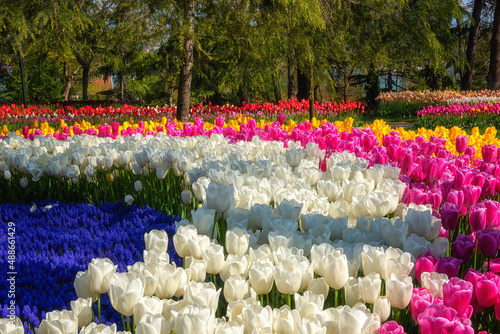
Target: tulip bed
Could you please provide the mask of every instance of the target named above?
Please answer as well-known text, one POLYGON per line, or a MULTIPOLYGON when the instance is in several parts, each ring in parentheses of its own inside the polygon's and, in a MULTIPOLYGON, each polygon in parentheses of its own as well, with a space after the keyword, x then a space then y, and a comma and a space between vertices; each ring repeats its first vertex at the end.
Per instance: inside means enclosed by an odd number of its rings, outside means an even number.
MULTIPOLYGON (((469 135, 459 128, 414 131, 392 130, 381 120, 363 128, 353 127, 353 119, 333 123, 314 120, 297 123, 278 113, 276 122, 242 117, 235 120, 215 119, 214 123, 197 118, 190 124, 181 124, 165 119, 96 126, 49 129, 38 133, 29 127, 0 140, 0 168, 3 173, 1 202, 14 202, 1 207, 2 235, 8 235, 9 222, 16 223, 16 264, 20 282, 16 298, 18 319, 0 319, 0 330, 44 333, 114 333, 118 330, 136 333, 250 333, 257 332, 340 333, 452 333, 498 332, 500 277, 498 254, 500 215, 500 169, 496 129, 490 128, 482 135, 477 128, 469 135), (48 284, 39 293, 28 287, 32 271, 48 277, 48 284), (65 266, 64 275, 46 265, 65 266), (45 246, 33 249, 28 239, 45 246), (48 233, 59 234, 60 240, 47 238, 48 233), (62 287, 56 296, 53 281, 62 287), (49 197, 60 202, 38 202, 49 197), (175 220, 160 212, 181 216, 175 220), (69 264, 67 258, 75 258, 75 265, 69 264)), ((9 256, 7 244, 0 247, 4 260, 9 256)), ((7 299, 3 303, 3 316, 8 315, 7 299)))
MULTIPOLYGON (((452 120, 456 123, 447 122, 447 119, 440 118, 429 120, 432 116, 422 118, 427 112, 427 108, 431 105, 440 105, 440 108, 447 108, 447 106, 460 105, 470 105, 469 110, 475 105, 484 104, 496 104, 500 102, 500 91, 483 90, 479 91, 464 91, 460 92, 452 91, 430 91, 413 91, 391 92, 381 93, 377 98, 379 103, 378 114, 384 117, 400 117, 413 118, 417 117, 417 125, 425 127, 440 125, 447 126, 458 125, 462 127, 469 127, 468 123, 463 123, 459 117, 452 120)), ((462 113, 463 117, 467 114, 462 113)))

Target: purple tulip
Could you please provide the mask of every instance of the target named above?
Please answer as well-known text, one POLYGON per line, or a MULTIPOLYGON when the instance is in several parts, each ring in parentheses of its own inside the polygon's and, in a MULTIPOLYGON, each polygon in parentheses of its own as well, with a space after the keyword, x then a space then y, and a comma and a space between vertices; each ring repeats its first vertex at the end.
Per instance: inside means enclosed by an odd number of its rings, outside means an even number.
POLYGON ((440 211, 441 215, 441 223, 444 229, 448 231, 452 231, 453 230, 457 227, 459 215, 459 205, 448 202, 445 202, 447 203, 444 203, 440 211))
POLYGON ((475 243, 471 237, 463 234, 459 234, 454 242, 452 246, 452 253, 453 257, 463 260, 463 263, 468 263, 472 256, 475 247, 475 243))
POLYGON ((494 230, 491 228, 485 228, 485 229, 477 231, 476 235, 478 247, 484 256, 488 258, 492 258, 496 256, 498 248, 498 245, 500 237, 499 231, 494 230))
POLYGON ((452 257, 442 257, 444 258, 439 258, 433 268, 433 271, 446 274, 449 278, 458 276, 458 270, 459 272, 460 265, 463 261, 459 259, 452 257))

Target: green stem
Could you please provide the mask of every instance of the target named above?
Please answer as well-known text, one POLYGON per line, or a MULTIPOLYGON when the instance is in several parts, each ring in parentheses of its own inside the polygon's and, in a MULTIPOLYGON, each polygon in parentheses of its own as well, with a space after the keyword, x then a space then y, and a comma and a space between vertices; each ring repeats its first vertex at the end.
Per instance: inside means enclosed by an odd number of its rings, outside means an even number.
POLYGON ((126 316, 127 330, 128 331, 130 332, 131 331, 130 324, 129 316, 126 316))
POLYGON ((123 330, 126 331, 126 326, 123 314, 119 314, 121 315, 122 324, 123 326, 123 330))
POLYGON ((100 298, 100 294, 98 294, 98 319, 100 325, 101 323, 101 307, 100 298))

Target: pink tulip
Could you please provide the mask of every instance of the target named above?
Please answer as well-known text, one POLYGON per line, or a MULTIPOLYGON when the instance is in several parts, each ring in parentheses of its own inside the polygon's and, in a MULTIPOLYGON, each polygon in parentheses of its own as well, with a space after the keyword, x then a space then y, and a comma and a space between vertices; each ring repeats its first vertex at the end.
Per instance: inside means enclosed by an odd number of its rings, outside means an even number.
POLYGON ((472 231, 475 232, 479 230, 484 229, 486 225, 487 209, 481 204, 477 204, 470 207, 469 217, 469 221, 471 228, 472 231))
POLYGON ((418 317, 428 306, 432 305, 434 301, 434 297, 428 292, 426 288, 414 288, 412 294, 409 305, 410 313, 414 321, 416 322, 418 317))
POLYGON ((403 327, 399 325, 396 321, 389 321, 380 326, 379 330, 379 334, 404 334, 405 332, 403 327))
POLYGON ((432 272, 436 270, 432 270, 437 262, 436 258, 429 253, 426 254, 421 254, 417 259, 415 263, 415 274, 418 281, 421 282, 421 274, 424 272, 432 272))
POLYGON ((470 157, 470 159, 473 159, 475 154, 475 147, 473 146, 468 146, 465 148, 464 155, 466 155, 470 157))
POLYGON ((490 271, 498 275, 500 274, 500 258, 495 258, 483 264, 482 269, 483 271, 490 271), (488 269, 489 267, 489 270, 488 269))
POLYGON ((455 145, 456 143, 456 148, 457 152, 461 154, 462 153, 464 152, 467 145, 468 139, 467 137, 463 136, 458 136, 457 135, 455 145))
POLYGON ((471 184, 467 184, 462 187, 462 189, 464 193, 464 205, 469 208, 472 205, 477 203, 479 199, 481 192, 481 187, 478 187, 471 184))
POLYGON ((494 305, 497 301, 499 291, 500 277, 495 274, 491 272, 487 272, 476 280, 475 289, 475 295, 480 305, 486 308, 494 305))
POLYGON ((448 282, 443 284, 443 305, 454 308, 458 312, 458 316, 463 316, 467 309, 470 304, 473 292, 473 285, 469 282, 456 277, 452 277, 448 282))
POLYGON ((489 163, 493 161, 496 157, 497 151, 497 146, 495 145, 484 145, 481 150, 482 156, 484 161, 489 163))

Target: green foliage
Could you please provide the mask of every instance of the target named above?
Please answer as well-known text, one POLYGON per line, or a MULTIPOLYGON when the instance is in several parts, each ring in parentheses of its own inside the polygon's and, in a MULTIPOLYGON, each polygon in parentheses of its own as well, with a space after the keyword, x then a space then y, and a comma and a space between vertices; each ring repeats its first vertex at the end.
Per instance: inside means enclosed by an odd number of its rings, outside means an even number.
MULTIPOLYGON (((45 57, 41 57, 37 55, 31 55, 24 60, 24 68, 27 96, 28 101, 38 102, 41 101, 56 101, 62 98, 63 84, 59 68, 57 61, 52 58, 45 57)), ((19 63, 12 63, 12 71, 9 76, 5 78, 4 89, 0 91, 0 100, 19 103, 23 101, 21 77, 20 72, 19 63)))
POLYGON ((430 129, 432 129, 438 126, 443 126, 449 128, 457 126, 463 129, 471 129, 477 126, 481 132, 490 127, 500 128, 500 118, 495 114, 473 114, 471 115, 456 116, 454 115, 442 115, 438 117, 433 117, 429 116, 419 117, 416 120, 415 125, 419 127, 424 127, 430 129))
POLYGON ((381 102, 378 107, 374 112, 378 116, 385 118, 404 118, 408 119, 417 117, 417 112, 421 110, 428 105, 428 103, 420 102, 414 102, 399 101, 395 102, 381 102))

